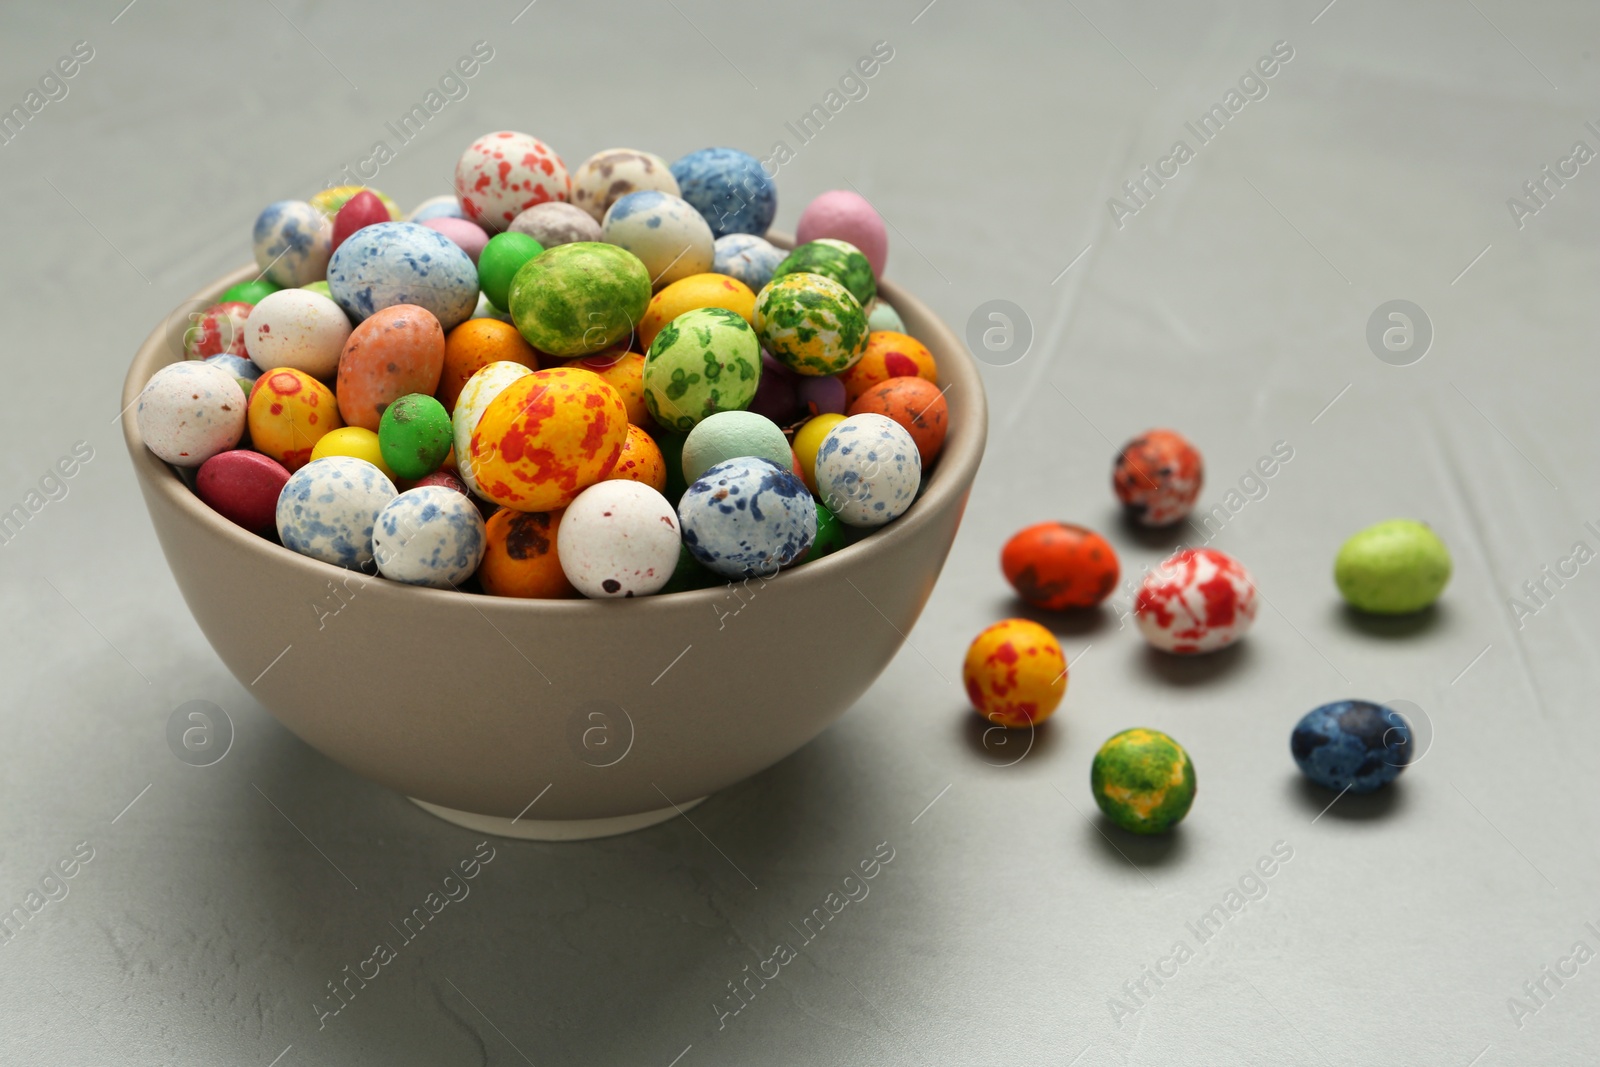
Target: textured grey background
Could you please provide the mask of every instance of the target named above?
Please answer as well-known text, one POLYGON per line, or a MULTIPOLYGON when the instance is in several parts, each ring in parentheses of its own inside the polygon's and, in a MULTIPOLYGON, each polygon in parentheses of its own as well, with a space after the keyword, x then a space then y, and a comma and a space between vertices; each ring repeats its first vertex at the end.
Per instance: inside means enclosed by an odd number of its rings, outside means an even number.
POLYGON ((0 510, 19 500, 80 439, 95 457, 0 553, 3 595, 0 904, 12 907, 82 840, 95 856, 0 954, 0 1061, 33 1064, 996 1063, 1557 1064, 1594 1062, 1600 963, 1587 963, 1516 1025, 1507 1002, 1600 926, 1593 765, 1600 563, 1583 566, 1530 617, 1514 620, 1507 599, 1583 541, 1597 549, 1594 341, 1600 171, 1586 165, 1519 229, 1505 201, 1581 139, 1600 150, 1593 6, 1476 0, 1270 4, 809 4, 501 2, 406 10, 285 0, 228 9, 116 0, 90 5, 7 5, 0 41, 0 99, 9 109, 79 39, 95 56, 0 154, 5 394, 0 510), (677 821, 622 839, 564 845, 502 843, 473 886, 323 1029, 312 1004, 479 840, 334 767, 279 728, 213 658, 167 575, 111 420, 125 363, 151 326, 200 283, 247 260, 249 221, 266 201, 307 194, 354 162, 480 38, 495 58, 372 182, 408 204, 444 190, 461 147, 497 127, 534 131, 575 165, 598 148, 632 144, 671 157, 711 143, 796 149, 779 174, 781 228, 819 191, 854 184, 893 224, 890 270, 959 329, 986 299, 1025 308, 1036 336, 1025 359, 986 371, 995 431, 946 575, 910 643, 858 707, 807 749, 677 821), (1107 529, 1133 576, 1172 545, 1121 529, 1107 487, 1113 443, 1160 423, 1182 428, 1205 451, 1209 508, 1280 440, 1295 456, 1212 542, 1252 567, 1269 605, 1238 649, 1190 664, 1157 659, 1113 612, 1055 623, 1075 664, 1064 710, 1032 741, 986 746, 955 682, 970 636, 1016 609, 997 571, 1001 541, 1022 524, 1058 517, 1107 529), (1413 701, 1433 738, 1424 759, 1386 796, 1336 803, 1298 783, 1286 737, 1300 712, 1345 695, 1413 701), (1453 548, 1458 572, 1440 608, 1416 624, 1367 625, 1342 613, 1329 577, 1333 552, 1352 530, 1394 514, 1429 520, 1453 548), (1103 737, 1135 723, 1168 729, 1192 751, 1202 787, 1191 817, 1169 841, 1136 843, 1089 820, 1088 762, 1103 737), (1119 230, 1105 202, 1281 39, 1295 55, 1232 123, 1119 230), (722 1030, 712 1004, 882 841, 895 860, 722 1030), (1253 900, 1119 1026, 1108 1001, 1161 957, 1280 840, 1294 852, 1253 900), (184 766, 164 740, 171 710, 195 698, 226 708, 238 737, 216 766, 184 766), (1436 336, 1420 363, 1386 366, 1364 342, 1368 315, 1392 298, 1424 307, 1436 336), (810 145, 784 130, 880 39, 895 57, 810 145))

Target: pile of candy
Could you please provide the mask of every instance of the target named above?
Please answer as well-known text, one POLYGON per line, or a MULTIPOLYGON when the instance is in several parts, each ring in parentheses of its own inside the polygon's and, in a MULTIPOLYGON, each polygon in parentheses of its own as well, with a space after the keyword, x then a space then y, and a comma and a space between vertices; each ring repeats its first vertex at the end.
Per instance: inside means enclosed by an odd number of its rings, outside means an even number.
POLYGON ((602 150, 570 173, 553 150, 532 136, 502 130, 477 139, 458 160, 454 194, 428 199, 407 217, 378 190, 348 185, 266 207, 252 236, 259 277, 228 289, 184 334, 186 360, 161 368, 142 389, 135 416, 148 448, 169 464, 194 470, 195 492, 220 514, 295 551, 341 567, 369 569, 398 582, 516 597, 634 597, 765 575, 818 558, 907 512, 945 440, 947 408, 934 358, 877 292, 888 250, 884 222, 862 197, 842 190, 821 195, 800 216, 797 247, 787 254, 763 238, 776 212, 776 188, 753 156, 723 147, 694 152, 670 164, 646 151, 602 150))
MULTIPOLYGON (((1213 548, 1182 548, 1146 573, 1132 600, 1131 614, 1145 639, 1163 653, 1186 656, 1215 652, 1242 639, 1258 614, 1255 579, 1239 562, 1213 548)), ((1027 729, 1051 717, 1067 690, 1068 665, 1056 636, 1046 627, 1026 618, 1011 618, 988 627, 970 644, 962 672, 969 699, 980 715, 1000 728, 1027 729)), ((1299 768, 1312 781, 1338 793, 1371 791, 1392 782, 1414 757, 1412 726, 1393 708, 1365 700, 1341 700, 1312 709, 1294 726, 1289 747, 1299 768)), ((1355 533, 1341 548, 1334 567, 1335 585, 1353 610, 1373 614, 1408 614, 1426 609, 1440 596, 1452 573, 1449 550, 1431 529, 1419 522, 1397 518, 1355 533)), ((1097 752, 1091 768, 1091 791, 1105 816, 1131 833, 1152 834, 1169 830, 1188 814, 1196 791, 1195 769, 1186 751, 1170 737, 1154 729, 1134 728, 1115 734, 1097 752)), ((1121 570, 1115 550, 1103 536, 1082 526, 1047 521, 1019 531, 1000 553, 1003 574, 1021 599, 1039 610, 1061 611, 1097 608, 1116 589, 1121 570)), ((1130 440, 1113 462, 1113 488, 1129 521, 1141 527, 1167 528, 1189 517, 1204 481, 1200 452, 1178 433, 1157 428, 1130 440)))

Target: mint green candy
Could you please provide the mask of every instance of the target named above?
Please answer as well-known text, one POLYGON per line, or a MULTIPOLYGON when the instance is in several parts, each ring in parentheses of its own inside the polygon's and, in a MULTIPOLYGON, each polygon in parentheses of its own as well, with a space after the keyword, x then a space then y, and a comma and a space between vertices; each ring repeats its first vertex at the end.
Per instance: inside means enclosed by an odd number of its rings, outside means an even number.
POLYGON ((769 419, 759 414, 744 410, 730 410, 716 413, 706 418, 691 429, 683 445, 681 459, 683 477, 688 484, 696 481, 710 468, 726 460, 743 457, 757 457, 771 460, 781 468, 788 469, 793 463, 793 454, 788 440, 783 431, 769 419))
POLYGON ((226 290, 219 299, 218 303, 236 301, 255 305, 271 293, 278 291, 281 287, 263 278, 239 283, 226 290))
POLYGON ((513 279, 522 266, 543 252, 544 248, 537 240, 523 233, 505 232, 496 235, 490 239, 480 254, 478 264, 480 289, 495 308, 503 311, 508 309, 509 289, 513 279))
POLYGON ((1341 595, 1352 607, 1374 614, 1407 614, 1430 606, 1442 593, 1452 573, 1451 555, 1441 539, 1424 523, 1406 519, 1391 519, 1371 526, 1350 537, 1339 550, 1333 574, 1341 595))
POLYGON ((378 434, 380 451, 384 461, 398 478, 409 480, 419 479, 439 469, 453 444, 452 422, 449 414, 438 400, 424 394, 409 394, 394 401, 382 412, 378 434))

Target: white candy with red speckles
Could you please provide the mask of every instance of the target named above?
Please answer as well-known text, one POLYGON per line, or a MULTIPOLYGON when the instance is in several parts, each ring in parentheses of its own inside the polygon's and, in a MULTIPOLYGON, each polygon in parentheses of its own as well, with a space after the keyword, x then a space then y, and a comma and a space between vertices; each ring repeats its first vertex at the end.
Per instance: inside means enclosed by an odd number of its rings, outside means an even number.
POLYGON ((352 331, 349 319, 334 301, 316 292, 303 289, 282 289, 268 295, 252 308, 244 327, 246 349, 251 361, 263 371, 293 368, 320 379, 331 379, 337 371, 340 355, 352 331))
POLYGON ((504 231, 520 212, 539 203, 569 200, 570 180, 566 167, 558 155, 541 141, 528 134, 511 131, 499 131, 481 136, 467 148, 458 161, 455 173, 455 186, 465 217, 492 233, 504 231))
POLYGON ((1135 619, 1143 636, 1156 648, 1176 654, 1195 654, 1216 651, 1238 640, 1250 629, 1259 607, 1254 579, 1240 563, 1220 551, 1203 548, 1181 550, 1147 573, 1134 603, 1135 619))
POLYGON ((556 539, 561 548, 558 560, 568 580, 585 596, 593 598, 620 598, 647 595, 659 591, 671 577, 679 559, 681 538, 676 512, 664 496, 651 487, 635 481, 618 479, 598 482, 583 491, 563 512, 556 539))
POLYGON ((236 446, 243 435, 246 423, 246 396, 234 376, 221 368, 202 361, 183 361, 163 367, 149 380, 137 399, 136 422, 147 447, 165 462, 181 467, 196 468, 213 456, 236 446))

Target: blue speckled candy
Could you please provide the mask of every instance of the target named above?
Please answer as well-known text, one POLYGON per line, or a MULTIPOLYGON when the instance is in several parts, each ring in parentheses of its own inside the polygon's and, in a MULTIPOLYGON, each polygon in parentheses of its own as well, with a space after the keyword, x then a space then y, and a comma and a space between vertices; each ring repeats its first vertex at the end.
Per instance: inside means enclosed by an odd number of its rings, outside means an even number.
POLYGON ((834 427, 819 446, 814 468, 819 499, 845 524, 857 527, 876 527, 888 523, 906 511, 915 499, 921 479, 921 459, 912 436, 902 426, 885 416, 872 412, 849 417, 834 427))
POLYGON ((419 305, 434 314, 445 333, 474 315, 480 291, 476 267, 464 251, 441 233, 415 223, 393 222, 371 225, 355 232, 337 249, 328 265, 328 283, 332 297, 357 323, 387 307, 403 304, 419 305))
POLYGON ((205 363, 221 368, 237 379, 253 384, 264 371, 248 358, 226 353, 220 353, 204 359, 205 363))
POLYGON ((683 541, 698 562, 715 573, 729 579, 775 575, 779 569, 803 558, 816 535, 816 512, 811 495, 802 481, 791 472, 765 459, 742 457, 717 464, 687 488, 677 506, 683 541))
POLYGON ((453 194, 444 194, 429 198, 418 205, 404 221, 421 223, 429 219, 445 217, 465 219, 458 198, 453 194))
POLYGON ((396 496, 395 486, 373 463, 351 457, 331 456, 311 461, 293 474, 280 492, 275 519, 281 542, 290 549, 334 565, 355 569, 373 560, 373 530, 378 513, 396 496))
POLYGON ((764 235, 774 219, 777 203, 775 184, 755 157, 731 148, 707 148, 681 157, 669 167, 680 188, 680 195, 704 216, 716 238, 731 233, 764 235))
POLYGON ((325 278, 332 249, 332 220, 306 201, 286 200, 268 205, 258 216, 253 228, 253 250, 256 263, 267 279, 283 288, 300 287, 325 278))
POLYGON ((447 588, 457 587, 475 572, 485 551, 487 527, 476 505, 465 494, 443 486, 429 485, 416 487, 392 498, 377 516, 373 533, 373 552, 380 573, 386 578, 408 584, 447 588))
POLYGON ((730 233, 715 239, 713 272, 733 277, 747 285, 753 291, 758 292, 770 282, 777 267, 787 254, 761 237, 743 233, 730 233))
POLYGON ((1291 751, 1302 772, 1315 783, 1334 791, 1369 792, 1393 781, 1410 761, 1413 751, 1413 734, 1407 721, 1390 707, 1363 700, 1344 700, 1323 705, 1307 713, 1297 724, 1291 736, 1291 751))

